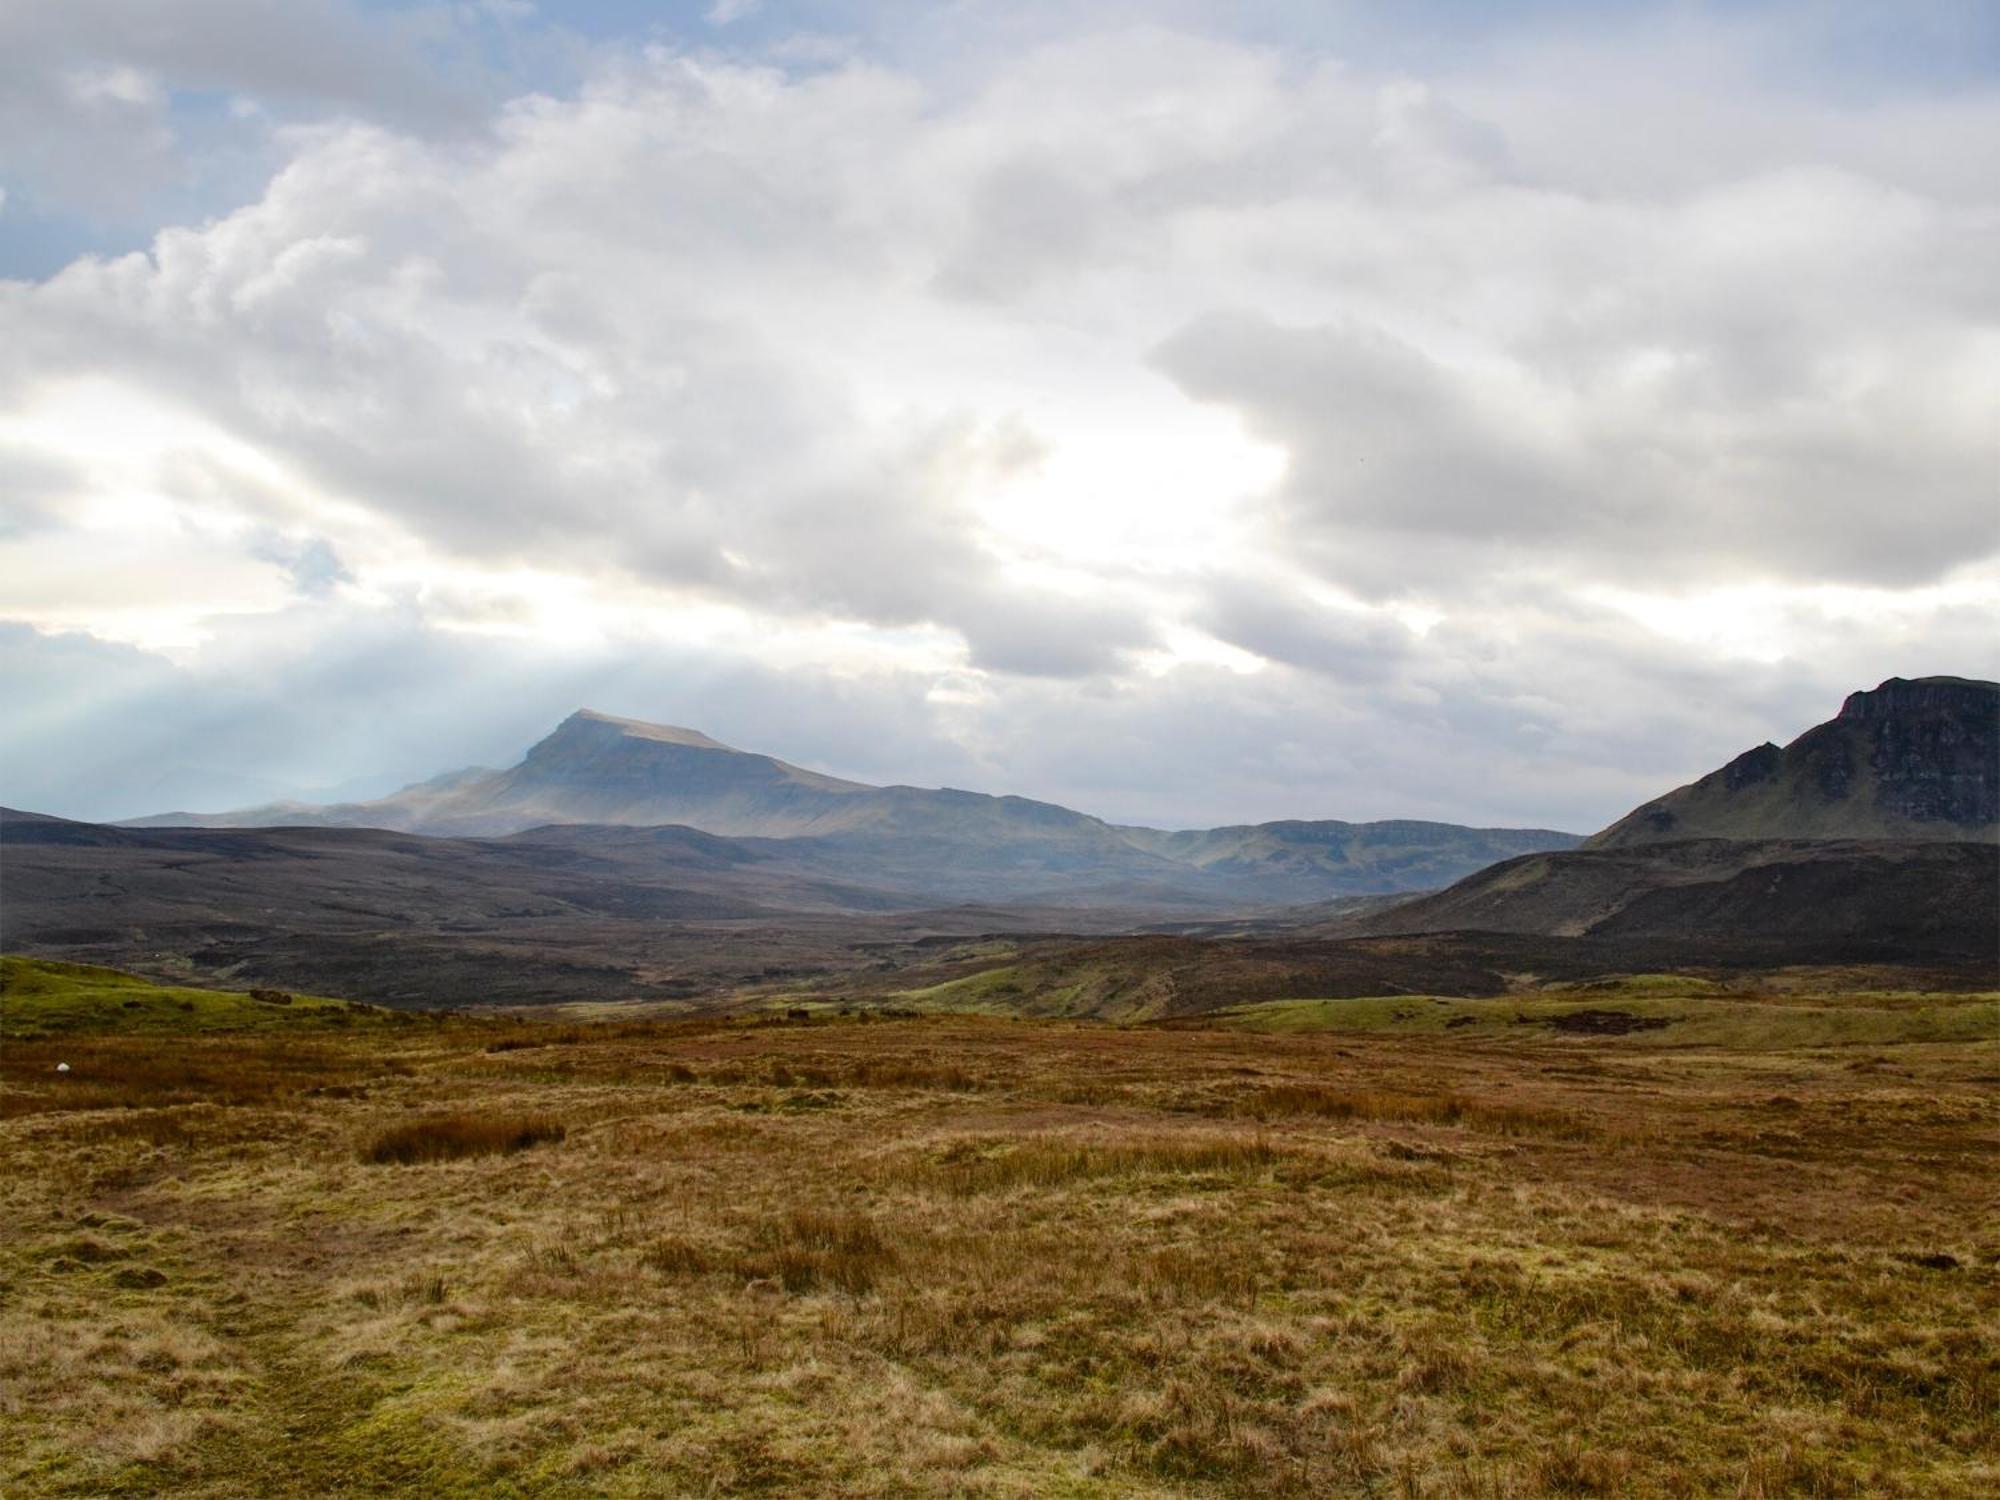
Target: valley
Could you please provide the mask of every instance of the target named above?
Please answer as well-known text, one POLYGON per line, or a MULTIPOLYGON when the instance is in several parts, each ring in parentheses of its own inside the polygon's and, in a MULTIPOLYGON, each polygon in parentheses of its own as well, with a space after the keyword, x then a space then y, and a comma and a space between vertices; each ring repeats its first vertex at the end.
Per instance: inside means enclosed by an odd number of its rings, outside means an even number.
POLYGON ((1030 799, 850 783, 731 748, 693 731, 579 712, 507 772, 457 772, 383 803, 99 825, 0 810, 0 943, 10 950, 213 984, 321 989, 424 1008, 624 1003, 683 1013, 931 992, 1017 960, 1089 976, 1019 992, 1022 1010, 1142 1020, 1255 998, 1412 992, 1491 995, 1521 984, 1664 968, 1694 973, 1818 964, 1906 965, 1986 984, 2000 948, 2000 686, 1954 679, 1890 680, 1783 749, 1769 745, 1579 841, 1568 834, 1407 822, 1288 822, 1172 833, 1121 826, 1030 799), (1678 828, 1698 808, 1701 837, 1662 837, 1678 828))

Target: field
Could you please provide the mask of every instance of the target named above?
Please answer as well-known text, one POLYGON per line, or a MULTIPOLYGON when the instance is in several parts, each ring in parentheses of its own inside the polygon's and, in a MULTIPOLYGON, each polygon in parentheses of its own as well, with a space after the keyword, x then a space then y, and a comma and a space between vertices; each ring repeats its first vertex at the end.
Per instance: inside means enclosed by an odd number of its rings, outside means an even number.
POLYGON ((1745 998, 1655 979, 1524 998, 1283 1001, 1161 1027, 948 1014, 572 1023, 400 1016, 325 1002, 197 998, 87 971, 9 964, 0 1068, 0 1494, 48 1495, 594 1495, 1073 1496, 1988 1495, 2000 1488, 2000 1218, 1995 1212, 1999 1011, 1992 996, 1771 994, 1745 998))

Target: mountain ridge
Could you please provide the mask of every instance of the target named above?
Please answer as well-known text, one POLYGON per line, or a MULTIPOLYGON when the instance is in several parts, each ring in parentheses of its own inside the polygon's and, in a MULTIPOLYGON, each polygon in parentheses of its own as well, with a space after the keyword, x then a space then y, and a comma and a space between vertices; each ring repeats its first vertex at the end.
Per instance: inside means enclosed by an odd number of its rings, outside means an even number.
POLYGON ((2000 946, 2000 684, 1965 678, 1888 679, 1876 688, 1848 695, 1836 717, 1807 730, 1782 748, 1768 742, 1743 753, 1708 775, 1642 805, 1573 849, 1531 852, 1472 873, 1449 887, 1338 924, 1347 933, 1468 932, 1657 939, 1699 934, 1755 943, 1760 933, 1815 934, 1827 952, 1858 955, 1875 946, 1904 951, 1929 945, 1941 953, 1993 959, 2000 946))
POLYGON ((1783 748, 1770 741, 1744 752, 1710 774, 1644 804, 1584 841, 1583 848, 1601 849, 1690 838, 1930 839, 1952 841, 1990 836, 2000 822, 2000 683, 1955 677, 1889 678, 1874 689, 1849 694, 1836 717, 1803 732, 1783 748))
POLYGON ((799 841, 797 855, 830 876, 855 868, 898 887, 935 883, 973 899, 1053 899, 1089 888, 1197 896, 1221 904, 1309 902, 1339 895, 1431 889, 1500 858, 1575 844, 1576 835, 1545 829, 1479 829, 1411 819, 1367 823, 1297 820, 1205 830, 1169 831, 1130 827, 1029 797, 849 781, 727 745, 695 729, 627 719, 584 708, 571 714, 509 769, 453 771, 374 801, 313 807, 284 803, 214 815, 167 814, 127 821, 125 827, 375 827, 441 837, 502 838, 540 826, 688 827, 735 839, 799 841))

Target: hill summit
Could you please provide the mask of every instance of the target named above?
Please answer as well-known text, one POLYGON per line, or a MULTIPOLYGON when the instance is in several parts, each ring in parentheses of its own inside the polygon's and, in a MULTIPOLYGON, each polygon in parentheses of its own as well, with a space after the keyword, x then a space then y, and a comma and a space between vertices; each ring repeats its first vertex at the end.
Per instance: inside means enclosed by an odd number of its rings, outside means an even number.
POLYGON ((1991 838, 2000 824, 2000 683, 1953 677, 1891 678, 1872 690, 1852 693, 1836 717, 1807 731, 1782 748, 1766 742, 1700 779, 1643 805, 1585 842, 1585 848, 1612 848, 1689 839, 1913 839, 1950 841, 1991 838))
POLYGON ((1812 950, 1823 958, 1992 957, 2000 903, 2000 684, 1950 677, 1891 680, 1848 697, 1838 715, 1783 746, 1759 745, 1707 776, 1645 804, 1573 850, 1525 855, 1472 874, 1450 888, 1362 918, 1355 929, 1373 932, 1477 931, 1762 945, 1773 954, 1812 950))

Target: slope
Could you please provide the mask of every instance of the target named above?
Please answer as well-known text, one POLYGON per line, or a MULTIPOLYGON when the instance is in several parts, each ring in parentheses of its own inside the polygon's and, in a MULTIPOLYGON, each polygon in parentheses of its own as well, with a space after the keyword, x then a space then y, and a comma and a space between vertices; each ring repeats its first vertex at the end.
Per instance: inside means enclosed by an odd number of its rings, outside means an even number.
POLYGON ((2000 843, 1996 843, 1996 804, 2000 802, 2000 685, 1957 678, 1897 679, 1849 697, 1837 718, 1809 730, 1785 747, 1762 745, 1711 774, 1635 810, 1573 851, 1529 854, 1472 874, 1445 890, 1337 924, 1343 932, 1406 933, 1473 931, 1601 937, 1637 941, 1702 939, 1763 950, 1808 951, 1825 960, 1992 962, 2000 951, 2000 843))
POLYGON ((1875 689, 1851 694, 1835 718, 1808 730, 1783 748, 1766 742, 1708 775, 1642 806, 1587 841, 1587 848, 1613 848, 1691 838, 1937 839, 1946 841, 1994 837, 2000 813, 2000 684, 1950 677, 1891 678, 1875 689))
POLYGON ((1527 855, 1480 872, 1445 890, 1340 925, 1348 933, 1488 932, 1685 943, 1704 941, 1738 952, 1769 953, 1774 961, 1861 962, 1991 961, 2000 947, 2000 847, 1986 842, 1891 841, 1688 840, 1626 848, 1594 849, 1527 855))

